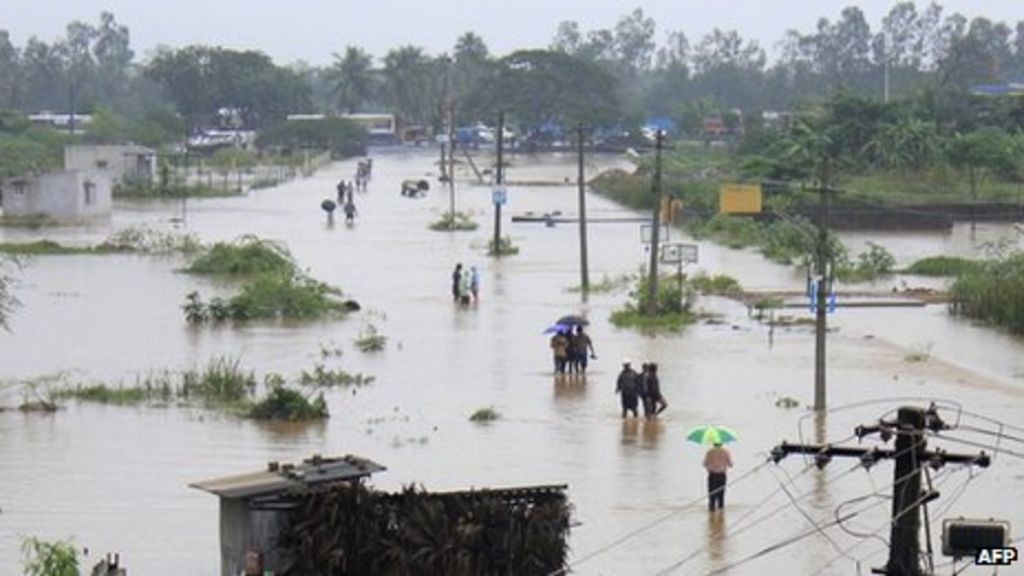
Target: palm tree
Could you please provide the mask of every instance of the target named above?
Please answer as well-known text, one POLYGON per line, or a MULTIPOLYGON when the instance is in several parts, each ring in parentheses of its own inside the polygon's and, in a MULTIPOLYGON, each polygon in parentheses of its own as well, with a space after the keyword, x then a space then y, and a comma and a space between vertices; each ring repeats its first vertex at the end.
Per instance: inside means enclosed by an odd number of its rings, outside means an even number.
POLYGON ((410 124, 423 123, 431 118, 437 105, 437 85, 439 80, 433 61, 417 46, 403 46, 392 50, 385 56, 383 72, 384 82, 382 96, 395 110, 405 123, 410 124))
POLYGON ((334 54, 334 62, 327 72, 327 77, 333 85, 332 94, 336 97, 339 110, 346 113, 351 113, 372 100, 376 90, 376 80, 372 67, 372 57, 360 48, 353 46, 347 46, 344 55, 334 54))

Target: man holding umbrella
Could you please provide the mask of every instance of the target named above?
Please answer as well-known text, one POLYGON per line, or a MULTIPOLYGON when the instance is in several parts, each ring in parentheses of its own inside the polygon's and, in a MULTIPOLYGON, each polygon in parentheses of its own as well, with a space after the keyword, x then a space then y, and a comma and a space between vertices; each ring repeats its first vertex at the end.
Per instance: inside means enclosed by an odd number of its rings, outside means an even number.
POLYGON ((724 508, 724 497, 727 480, 727 469, 733 466, 730 453, 723 446, 724 442, 735 440, 735 434, 727 428, 718 426, 700 426, 690 431, 687 437, 688 440, 703 444, 712 444, 712 448, 707 451, 704 458, 703 465, 708 474, 708 507, 711 512, 724 508))

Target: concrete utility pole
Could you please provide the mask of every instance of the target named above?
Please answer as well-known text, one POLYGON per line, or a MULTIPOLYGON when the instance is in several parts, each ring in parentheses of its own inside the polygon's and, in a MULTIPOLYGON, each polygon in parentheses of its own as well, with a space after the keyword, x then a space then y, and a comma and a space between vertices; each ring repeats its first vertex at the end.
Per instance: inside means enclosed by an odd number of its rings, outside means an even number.
MULTIPOLYGON (((496 152, 497 164, 495 170, 495 183, 496 189, 501 189, 501 185, 503 180, 503 150, 504 112, 499 112, 496 143, 496 152)), ((494 198, 495 217, 494 224, 493 250, 495 256, 501 257, 501 211, 502 205, 498 198, 494 198)))
POLYGON ((659 241, 660 233, 660 212, 662 200, 662 188, 661 183, 662 173, 662 153, 664 137, 664 131, 658 130, 656 136, 656 151, 654 173, 652 183, 652 190, 654 197, 654 203, 652 219, 651 242, 651 255, 650 259, 648 285, 647 315, 652 316, 657 313, 659 241))
POLYGON ((834 456, 859 458, 865 467, 870 467, 882 459, 895 459, 889 557, 885 568, 873 569, 872 573, 893 576, 924 576, 920 561, 921 553, 920 546, 921 508, 939 497, 939 493, 933 490, 921 492, 921 476, 924 466, 940 467, 948 463, 960 463, 988 467, 991 459, 983 450, 979 455, 951 454, 940 449, 932 451, 926 451, 926 430, 939 431, 949 428, 938 416, 933 406, 926 410, 915 407, 900 407, 896 421, 881 421, 878 425, 858 426, 855 433, 861 439, 870 434, 881 433, 884 439, 888 435, 896 435, 895 449, 887 449, 833 446, 829 444, 801 445, 781 444, 772 449, 772 460, 777 463, 791 453, 814 455, 816 465, 822 469, 834 456))
POLYGON ((817 279, 816 284, 815 375, 814 410, 824 410, 826 406, 826 350, 828 298, 832 282, 831 252, 828 231, 829 224, 830 196, 834 191, 822 185, 818 190, 819 200, 818 234, 816 256, 816 269, 817 279))
POLYGON ((577 180, 578 186, 579 225, 581 292, 584 301, 588 298, 590 286, 589 282, 586 214, 584 162, 584 133, 583 124, 578 124, 577 130, 578 172, 577 180))

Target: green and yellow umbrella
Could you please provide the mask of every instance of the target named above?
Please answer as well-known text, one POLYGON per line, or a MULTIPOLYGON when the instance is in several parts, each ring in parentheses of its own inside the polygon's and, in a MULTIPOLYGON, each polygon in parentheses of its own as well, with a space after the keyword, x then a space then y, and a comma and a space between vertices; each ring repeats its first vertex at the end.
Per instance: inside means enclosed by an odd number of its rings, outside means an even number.
POLYGON ((737 440, 736 434, 730 429, 722 426, 708 425, 702 425, 694 428, 688 433, 686 439, 699 444, 723 444, 737 440))

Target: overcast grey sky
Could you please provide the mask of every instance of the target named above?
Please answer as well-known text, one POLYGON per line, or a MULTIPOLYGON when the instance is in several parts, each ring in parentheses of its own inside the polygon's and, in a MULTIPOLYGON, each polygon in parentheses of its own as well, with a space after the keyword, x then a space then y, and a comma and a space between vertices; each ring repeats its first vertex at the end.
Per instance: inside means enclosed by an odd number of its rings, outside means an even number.
MULTIPOLYGON (((20 47, 32 34, 48 41, 61 36, 66 23, 75 19, 97 22, 100 11, 108 10, 131 29, 133 48, 141 58, 158 45, 180 46, 197 43, 263 50, 282 64, 300 60, 319 65, 330 61, 331 54, 350 44, 361 46, 377 57, 399 44, 418 44, 432 54, 450 50, 460 33, 471 30, 482 36, 492 52, 501 55, 518 48, 546 46, 562 20, 577 20, 584 30, 613 27, 618 17, 639 6, 657 22, 657 41, 662 42, 669 31, 682 29, 693 42, 712 28, 737 29, 744 37, 757 39, 769 52, 789 28, 810 32, 820 16, 836 19, 843 7, 856 4, 864 11, 873 29, 895 2, 880 0, 843 1, 835 0, 500 0, 277 0, 0 0, 0 28, 7 29, 20 47)), ((942 0, 946 15, 955 11, 971 17, 979 15, 1012 23, 1024 19, 1024 0, 942 0)), ((927 4, 918 2, 919 11, 927 4)))

